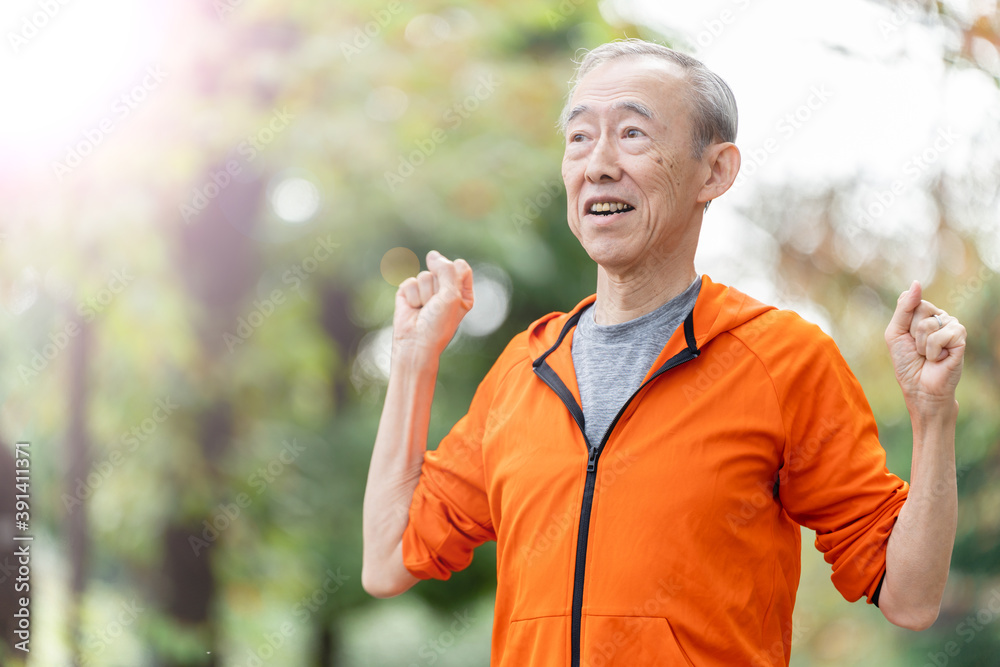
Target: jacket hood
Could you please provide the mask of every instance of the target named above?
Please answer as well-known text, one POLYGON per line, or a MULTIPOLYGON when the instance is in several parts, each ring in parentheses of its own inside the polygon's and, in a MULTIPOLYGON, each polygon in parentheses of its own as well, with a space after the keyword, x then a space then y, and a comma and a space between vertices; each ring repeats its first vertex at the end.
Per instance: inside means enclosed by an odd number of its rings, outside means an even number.
MULTIPOLYGON (((760 302, 732 287, 713 282, 707 275, 703 275, 700 289, 694 309, 694 335, 699 349, 720 334, 736 328, 763 313, 776 308, 760 302)), ((537 319, 528 328, 528 350, 532 359, 536 359, 554 344, 567 321, 578 312, 596 300, 596 294, 591 294, 578 303, 573 309, 566 313, 554 312, 537 319)), ((660 356, 667 359, 685 346, 682 327, 678 327, 660 356)))

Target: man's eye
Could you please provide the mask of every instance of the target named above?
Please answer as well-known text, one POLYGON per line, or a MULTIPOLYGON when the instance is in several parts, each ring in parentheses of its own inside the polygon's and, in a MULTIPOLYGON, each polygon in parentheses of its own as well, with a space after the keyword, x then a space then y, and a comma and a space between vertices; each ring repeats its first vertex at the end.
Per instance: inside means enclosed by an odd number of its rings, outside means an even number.
POLYGON ((585 137, 580 133, 576 133, 571 135, 570 141, 573 142, 579 142, 583 141, 585 137))
POLYGON ((639 130, 635 128, 629 128, 625 134, 626 138, 636 138, 641 137, 643 133, 639 130))

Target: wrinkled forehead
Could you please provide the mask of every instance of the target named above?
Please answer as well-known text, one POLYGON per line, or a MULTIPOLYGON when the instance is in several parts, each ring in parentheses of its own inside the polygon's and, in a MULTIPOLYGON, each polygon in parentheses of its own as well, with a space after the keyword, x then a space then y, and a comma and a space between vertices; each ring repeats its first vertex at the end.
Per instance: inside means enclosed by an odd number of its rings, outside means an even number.
POLYGON ((689 88, 685 71, 680 65, 661 58, 646 56, 623 56, 599 65, 585 74, 579 81, 568 104, 569 115, 577 115, 582 111, 591 112, 634 111, 636 104, 653 111, 656 116, 672 117, 679 113, 686 113, 688 108, 689 88))

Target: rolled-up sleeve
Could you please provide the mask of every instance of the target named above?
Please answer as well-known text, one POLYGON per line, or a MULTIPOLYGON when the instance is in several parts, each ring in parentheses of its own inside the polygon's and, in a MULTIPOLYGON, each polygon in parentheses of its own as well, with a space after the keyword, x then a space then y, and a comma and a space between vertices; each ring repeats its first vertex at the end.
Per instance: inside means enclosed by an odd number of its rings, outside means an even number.
POLYGON ((496 537, 491 517, 484 473, 482 443, 496 387, 510 365, 505 359, 511 347, 497 361, 477 388, 468 411, 442 440, 436 450, 426 452, 409 512, 409 522, 403 536, 402 544, 404 564, 411 574, 421 579, 448 579, 453 572, 462 570, 470 564, 476 547, 496 537))
POLYGON ((782 408, 786 440, 779 480, 779 495, 789 517, 816 532, 815 545, 832 567, 832 581, 844 598, 853 602, 865 595, 870 604, 885 572, 887 541, 908 493, 907 483, 886 469, 886 453, 878 439, 877 426, 862 388, 831 338, 814 326, 802 322, 800 326, 813 329, 809 336, 794 336, 797 344, 777 357, 786 359, 787 366, 772 375, 782 408))

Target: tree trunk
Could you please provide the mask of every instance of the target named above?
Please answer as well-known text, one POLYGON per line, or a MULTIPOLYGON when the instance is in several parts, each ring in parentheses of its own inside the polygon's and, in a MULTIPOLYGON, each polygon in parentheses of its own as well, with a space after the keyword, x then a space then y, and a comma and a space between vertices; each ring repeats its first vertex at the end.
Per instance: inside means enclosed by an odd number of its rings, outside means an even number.
MULTIPOLYGON (((87 433, 88 377, 88 362, 90 347, 90 326, 73 313, 71 318, 81 330, 69 347, 69 425, 66 444, 69 467, 66 492, 72 498, 76 492, 76 480, 85 480, 90 468, 89 438, 87 433)), ((70 644, 70 655, 74 665, 80 665, 80 647, 81 639, 80 614, 86 583, 90 553, 88 536, 89 532, 86 505, 81 504, 68 514, 66 527, 71 559, 70 604, 67 616, 67 634, 70 644)))

